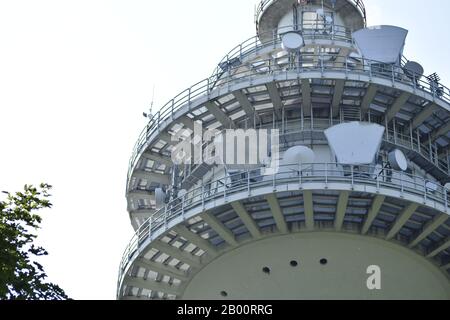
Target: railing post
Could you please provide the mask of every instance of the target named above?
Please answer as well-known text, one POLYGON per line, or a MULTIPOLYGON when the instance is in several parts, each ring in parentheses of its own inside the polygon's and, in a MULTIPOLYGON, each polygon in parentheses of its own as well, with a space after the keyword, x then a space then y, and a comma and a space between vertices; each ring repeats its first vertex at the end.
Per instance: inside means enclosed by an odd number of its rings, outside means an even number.
POLYGON ((182 210, 182 219, 184 223, 185 219, 185 199, 186 195, 183 195, 182 200, 181 198, 182 204, 181 202, 182 210))
POLYGON ((202 202, 202 208, 204 211, 205 207, 205 193, 204 182, 202 179, 202 190, 201 188, 202 196, 201 195, 202 202))
POLYGON ((191 97, 192 87, 190 87, 188 93, 188 102, 189 110, 191 110, 191 97))
POLYGON ((345 70, 346 78, 348 78, 348 70, 349 72, 348 67, 348 61, 349 60, 345 59, 345 70))
POLYGON ((164 221, 165 229, 167 232, 168 228, 168 218, 167 205, 165 205, 164 212, 164 221))
POLYGON ((322 76, 323 78, 324 74, 324 66, 323 55, 320 55, 319 60, 320 58, 321 77, 322 76))
POLYGON ((433 156, 432 141, 431 134, 429 134, 429 148, 430 160, 433 164, 434 163, 433 156))
POLYGON ((397 130, 396 125, 396 121, 397 120, 393 119, 393 126, 394 140, 394 144, 398 145, 397 144, 397 135, 396 128, 397 130))
POLYGON ((351 179, 352 191, 354 188, 354 181, 355 183, 354 176, 354 167, 355 166, 351 165, 351 179))
POLYGON ((157 124, 158 132, 162 132, 160 130, 160 125, 161 115, 161 111, 158 111, 158 123, 157 124))
POLYGON ((152 227, 153 223, 152 224, 153 216, 151 216, 149 220, 149 236, 148 234, 150 241, 153 241, 152 236, 153 235, 152 231, 152 227))
POLYGON ((378 174, 376 178, 377 190, 378 193, 380 190, 380 178, 381 174, 384 174, 384 170, 382 169, 383 171, 378 174))
POLYGON ((247 170, 247 180, 248 186, 247 184, 248 190, 248 195, 250 198, 251 194, 251 187, 250 183, 251 185, 250 174, 250 170, 247 170))
POLYGON ((413 131, 411 123, 410 122, 409 128, 410 126, 410 135, 411 149, 414 150, 414 144, 413 131))
POLYGON ((420 130, 416 130, 417 137, 418 149, 419 154, 421 154, 421 143, 419 131, 420 130))
POLYGON ((446 212, 448 212, 449 205, 448 204, 448 193, 449 189, 448 191, 446 187, 445 189, 445 185, 443 189, 444 191, 444 199, 446 212))
POLYGON ((395 76, 394 65, 392 65, 391 70, 392 68, 391 72, 392 70, 392 82, 394 88, 395 86, 395 76))
POLYGON ((173 121, 174 119, 174 99, 172 99, 171 106, 171 117, 173 121))
POLYGON ((302 189, 302 183, 303 185, 302 176, 302 165, 303 164, 299 163, 299 189, 302 189))
POLYGON ((274 50, 276 48, 277 34, 277 30, 273 30, 273 46, 274 50))
POLYGON ((437 100, 436 99, 436 84, 435 86, 434 82, 430 84, 430 89, 432 92, 433 97, 433 101, 437 100))
POLYGON ((386 141, 389 142, 389 126, 387 120, 387 116, 385 119, 385 125, 386 137, 386 141))
POLYGON ((273 190, 276 191, 276 173, 274 170, 273 175, 273 180, 272 178, 273 186, 273 190))
POLYGON ((325 166, 325 188, 328 189, 328 163, 326 163, 325 166))
POLYGON ((428 193, 427 186, 427 182, 424 178, 424 203, 425 205, 427 201, 428 199, 427 191, 428 193))
POLYGON ((224 201, 226 204, 227 200, 227 185, 228 171, 226 170, 225 169, 224 185, 224 201))
POLYGON ((401 172, 400 173, 401 190, 401 196, 404 197, 404 185, 403 174, 405 173, 401 172))

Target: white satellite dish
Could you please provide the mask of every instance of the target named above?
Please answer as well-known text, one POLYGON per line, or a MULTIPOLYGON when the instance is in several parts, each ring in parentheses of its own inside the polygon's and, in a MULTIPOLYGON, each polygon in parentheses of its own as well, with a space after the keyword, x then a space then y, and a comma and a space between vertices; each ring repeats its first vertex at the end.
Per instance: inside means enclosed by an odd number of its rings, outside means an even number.
POLYGON ((405 64, 404 69, 405 72, 408 77, 418 79, 423 76, 424 72, 424 70, 423 66, 418 63, 413 61, 410 61, 405 64))
POLYGON ((166 194, 162 188, 156 188, 155 191, 155 195, 156 209, 158 210, 162 208, 164 208, 165 204, 166 194))
POLYGON ((402 151, 397 149, 390 153, 389 154, 388 159, 391 166, 394 170, 406 171, 408 168, 408 161, 406 157, 402 151))
POLYGON ((376 155, 380 148, 385 130, 384 126, 363 122, 351 122, 333 126, 325 131, 325 135, 329 143, 331 148, 335 154, 339 163, 345 165, 365 165, 373 163, 376 155))
POLYGON ((331 24, 333 22, 333 18, 330 16, 326 16, 325 19, 328 24, 331 24))
POLYGON ((287 32, 289 33, 285 33, 282 37, 282 46, 283 50, 290 52, 297 52, 304 44, 304 40, 302 36, 299 33, 295 32, 287 32))
POLYGON ((437 184, 433 182, 427 182, 426 185, 427 192, 429 192, 433 193, 437 192, 439 188, 437 184))
POLYGON ((450 183, 446 183, 448 184, 445 184, 444 188, 448 191, 446 192, 450 192, 450 183))
POLYGON ((287 150, 284 155, 282 162, 283 165, 292 165, 305 164, 309 164, 313 163, 315 159, 315 155, 314 151, 307 147, 303 146, 296 146, 287 150))
POLYGON ((353 37, 364 58, 387 64, 392 64, 398 62, 400 56, 402 55, 408 30, 399 27, 391 26, 378 26, 369 28, 362 29, 353 33, 353 37))

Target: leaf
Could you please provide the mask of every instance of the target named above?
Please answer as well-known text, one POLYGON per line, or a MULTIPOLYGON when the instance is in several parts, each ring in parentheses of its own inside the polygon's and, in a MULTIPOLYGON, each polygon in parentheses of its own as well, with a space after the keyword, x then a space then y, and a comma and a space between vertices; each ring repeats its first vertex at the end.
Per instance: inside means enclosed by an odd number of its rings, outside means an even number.
POLYGON ((42 265, 33 260, 37 257, 49 255, 44 248, 35 246, 33 242, 37 237, 33 232, 40 228, 42 219, 37 212, 42 209, 53 207, 49 199, 49 190, 53 187, 43 182, 38 189, 30 185, 25 185, 23 191, 12 194, 8 192, 2 192, 8 195, 7 199, 0 202, 0 300, 10 299, 25 300, 63 300, 68 298, 64 291, 55 284, 45 282, 47 276, 42 265))

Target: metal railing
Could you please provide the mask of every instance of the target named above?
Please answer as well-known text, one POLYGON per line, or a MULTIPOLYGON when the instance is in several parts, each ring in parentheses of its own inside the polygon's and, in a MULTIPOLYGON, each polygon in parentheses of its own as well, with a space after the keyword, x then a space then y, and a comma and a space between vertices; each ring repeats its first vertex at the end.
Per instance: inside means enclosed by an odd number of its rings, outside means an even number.
MULTIPOLYGON (((408 135, 397 132, 390 128, 384 131, 383 141, 415 152, 423 157, 445 173, 450 174, 450 169, 448 160, 439 158, 435 148, 431 147, 429 143, 423 143, 416 134, 412 133, 408 135)), ((280 137, 281 138, 285 135, 289 135, 312 131, 323 131, 331 127, 348 121, 325 119, 304 118, 302 121, 296 120, 288 120, 283 123, 280 122, 277 127, 285 130, 281 132, 280 137)), ((372 122, 383 126, 384 126, 384 123, 372 122)), ((271 124, 267 126, 268 130, 274 124, 271 124)))
POLYGON ((340 58, 333 55, 302 55, 303 62, 296 61, 287 65, 272 64, 272 60, 260 60, 265 64, 255 69, 241 71, 237 71, 239 67, 233 68, 224 76, 219 79, 215 75, 199 82, 187 89, 183 91, 167 103, 150 119, 148 124, 141 133, 133 149, 129 164, 129 168, 127 178, 127 191, 133 168, 134 168, 137 162, 140 154, 149 141, 150 137, 157 132, 161 132, 161 127, 164 122, 174 118, 174 113, 182 107, 186 105, 191 106, 196 99, 203 96, 208 95, 211 91, 219 86, 225 86, 238 80, 251 79, 252 77, 287 73, 286 76, 290 73, 294 72, 298 74, 305 72, 324 72, 328 71, 341 72, 347 75, 352 74, 362 75, 387 79, 394 83, 402 83, 410 86, 417 90, 423 91, 432 95, 434 99, 440 99, 450 104, 450 89, 444 86, 440 86, 438 92, 435 86, 431 84, 427 78, 421 75, 410 73, 407 77, 400 66, 384 65, 376 61, 361 58, 353 63, 351 63, 346 59, 339 60, 340 58))
MULTIPOLYGON (((242 62, 245 58, 266 48, 275 48, 280 46, 282 41, 282 34, 290 31, 294 31, 295 27, 293 26, 285 26, 269 32, 267 32, 256 35, 246 40, 228 52, 218 64, 212 75, 219 76, 227 67, 242 62), (267 36, 272 40, 261 42, 261 39, 266 38, 263 36, 267 36)), ((306 28, 300 31, 305 41, 310 41, 319 40, 342 41, 350 44, 354 44, 354 41, 351 30, 343 26, 337 25, 332 25, 328 33, 324 25, 323 28, 306 28)))
MULTIPOLYGON (((280 129, 280 141, 283 141, 289 136, 312 132, 322 132, 331 127, 349 121, 332 119, 318 118, 306 118, 300 119, 279 121, 256 127, 259 129, 280 129)), ((438 168, 445 173, 450 174, 450 168, 447 160, 439 159, 437 153, 430 149, 429 144, 423 144, 415 134, 406 135, 387 128, 383 136, 383 141, 415 152, 423 157, 438 168)), ((182 179, 186 179, 193 170, 202 164, 192 164, 189 171, 185 173, 182 179)), ((206 142, 202 148, 203 152, 210 144, 206 142)), ((293 143, 291 139, 288 139, 289 143, 293 143)), ((377 124, 383 125, 381 122, 377 124)), ((242 127, 246 127, 244 123, 242 127)), ((285 145, 281 142, 281 146, 285 145)))
POLYGON ((409 149, 416 152, 422 156, 433 164, 445 173, 450 174, 450 169, 448 161, 439 158, 436 151, 432 146, 430 147, 429 143, 425 144, 421 142, 417 135, 407 135, 396 132, 390 129, 385 133, 384 141, 409 149))
MULTIPOLYGON (((255 11, 255 23, 258 31, 259 26, 259 22, 264 12, 270 5, 279 0, 263 0, 256 6, 255 11)), ((365 27, 367 24, 367 15, 366 11, 365 6, 362 0, 348 0, 360 13, 363 17, 365 27)))
POLYGON ((182 217, 184 222, 189 211, 196 208, 204 209, 207 203, 220 199, 226 199, 235 194, 246 192, 250 197, 253 190, 266 187, 271 187, 275 190, 280 187, 295 184, 300 191, 305 183, 321 183, 330 184, 334 183, 347 184, 353 188, 358 185, 375 187, 378 192, 381 188, 399 192, 404 195, 409 194, 423 198, 425 203, 430 199, 444 206, 448 212, 449 205, 448 200, 449 190, 435 182, 420 177, 389 169, 371 166, 344 166, 334 163, 324 163, 322 164, 304 164, 281 166, 278 172, 273 175, 263 175, 261 169, 244 171, 234 176, 227 176, 211 181, 189 191, 181 198, 176 199, 167 204, 164 208, 156 212, 142 224, 133 237, 125 250, 120 265, 119 282, 133 257, 143 243, 148 240, 154 240, 159 230, 167 231, 169 223, 176 218, 182 217))

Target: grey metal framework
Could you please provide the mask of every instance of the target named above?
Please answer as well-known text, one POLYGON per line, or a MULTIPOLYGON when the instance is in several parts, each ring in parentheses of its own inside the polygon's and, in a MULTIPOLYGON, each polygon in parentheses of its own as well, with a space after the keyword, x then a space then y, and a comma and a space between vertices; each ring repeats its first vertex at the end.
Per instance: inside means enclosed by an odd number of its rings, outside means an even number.
MULTIPOLYGON (((228 74, 220 76, 216 74, 211 77, 199 82, 182 92, 166 103, 143 130, 133 150, 129 166, 127 186, 129 186, 133 171, 143 150, 148 146, 154 136, 159 134, 168 125, 176 119, 176 114, 180 112, 184 107, 188 106, 188 111, 194 113, 196 108, 204 107, 205 97, 218 97, 232 85, 244 80, 251 82, 257 77, 260 83, 270 83, 277 79, 288 81, 287 85, 291 96, 299 92, 300 81, 313 73, 312 79, 317 78, 317 87, 323 87, 329 92, 334 83, 326 84, 334 78, 334 82, 345 81, 349 89, 356 91, 348 98, 353 100, 349 107, 361 105, 369 114, 368 105, 377 97, 380 101, 380 109, 390 110, 389 103, 394 105, 397 101, 396 95, 403 96, 396 93, 396 88, 404 87, 409 96, 416 95, 415 103, 400 105, 406 110, 398 109, 402 121, 411 122, 414 130, 418 128, 420 124, 430 128, 432 140, 415 133, 407 133, 395 132, 393 140, 399 135, 404 138, 398 140, 420 141, 420 153, 448 172, 448 155, 441 159, 436 156, 434 142, 449 132, 441 130, 442 126, 450 121, 448 112, 438 112, 437 106, 442 106, 445 111, 450 111, 450 89, 442 85, 438 95, 434 86, 421 75, 413 75, 414 81, 405 76, 403 69, 396 67, 386 69, 381 66, 375 69, 368 67, 378 63, 362 58, 359 65, 349 65, 347 61, 327 62, 322 59, 328 55, 313 55, 307 54, 308 62, 294 62, 287 66, 270 65, 270 60, 257 61, 265 64, 256 69, 252 68, 234 73, 240 66, 229 69, 228 74), (435 110, 436 114, 431 113, 429 119, 425 119, 423 123, 417 123, 423 111, 430 114, 430 110, 435 110), (367 101, 367 96, 372 96, 372 101, 367 101), (430 141, 434 143, 430 146, 425 143, 430 141), (217 85, 220 80, 220 86, 217 85)), ((263 106, 270 98, 270 94, 265 92, 266 98, 260 102, 263 106)), ((237 99, 226 102, 228 105, 237 103, 237 99)), ((264 96, 264 92, 257 92, 259 96, 264 96)), ((244 114, 240 117, 244 119, 248 116, 244 114)), ((198 115, 193 119, 202 119, 198 115)), ((354 117, 348 120, 357 120, 354 117)), ((388 131, 394 132, 394 128, 388 131)), ((285 98, 284 94, 281 99, 285 98)))
MULTIPOLYGON (((428 77, 405 71, 406 58, 400 66, 388 65, 362 58, 353 58, 351 54, 357 51, 349 29, 337 25, 332 33, 304 32, 305 48, 297 55, 286 54, 281 47, 281 35, 292 27, 283 28, 253 37, 234 48, 219 63, 212 76, 197 83, 177 95, 162 107, 151 119, 140 135, 133 150, 129 165, 126 190, 129 211, 136 233, 125 251, 120 265, 117 296, 121 299, 180 299, 192 278, 214 259, 229 251, 265 236, 314 231, 346 232, 380 238, 403 246, 421 255, 450 277, 450 246, 449 191, 443 186, 450 181, 450 89, 428 77), (206 165, 192 165, 181 168, 182 182, 188 193, 181 198, 175 199, 158 211, 155 206, 155 188, 169 185, 172 171, 171 152, 175 143, 171 138, 183 127, 192 129, 194 121, 201 121, 204 128, 223 130, 233 128, 276 128, 280 130, 281 149, 285 150, 294 145, 327 145, 324 130, 334 125, 351 121, 363 121, 380 124, 386 128, 382 146, 383 151, 401 150, 423 171, 406 173, 389 170, 375 176, 367 174, 377 169, 363 166, 344 167, 334 163, 303 164, 287 173, 285 169, 272 176, 262 176, 257 172, 242 172, 240 177, 213 178, 205 182, 202 177, 214 168, 206 165), (326 49, 320 52, 314 50, 318 45, 326 49)), ((258 21, 275 0, 265 0, 258 6, 256 17, 258 21)), ((363 1, 351 0, 351 4, 366 18, 363 1)))

